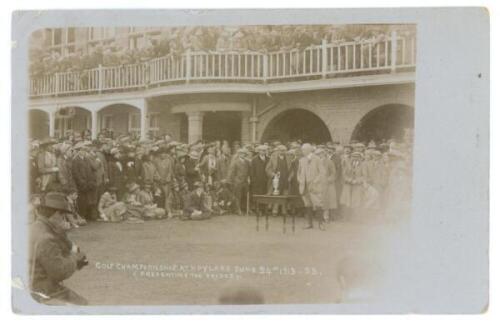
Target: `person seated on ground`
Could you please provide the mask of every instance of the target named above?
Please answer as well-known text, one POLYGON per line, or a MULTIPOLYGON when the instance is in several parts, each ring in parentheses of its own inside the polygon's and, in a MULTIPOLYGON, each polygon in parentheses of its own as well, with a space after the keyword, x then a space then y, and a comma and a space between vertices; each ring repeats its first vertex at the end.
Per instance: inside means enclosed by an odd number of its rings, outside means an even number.
POLYGON ((157 207, 157 206, 154 202, 154 196, 152 190, 152 183, 147 181, 144 185, 143 189, 139 190, 137 197, 138 202, 143 206, 143 217, 147 219, 161 219, 165 217, 165 209, 157 207))
POLYGON ((77 203, 78 194, 76 190, 72 190, 66 197, 68 204, 71 209, 71 213, 67 214, 68 221, 69 221, 72 227, 77 228, 80 226, 86 225, 87 224, 86 220, 78 213, 76 202, 77 203))
POLYGON ((122 221, 127 210, 127 206, 122 202, 117 201, 117 196, 116 192, 118 187, 110 186, 101 196, 98 206, 98 210, 101 221, 117 222, 122 221))
POLYGON ((189 195, 188 184, 185 179, 179 179, 174 183, 173 202, 174 215, 180 218, 182 218, 182 217, 184 213, 185 201, 188 195, 189 195))
POLYGON ((127 209, 125 216, 126 222, 133 223, 139 223, 143 222, 143 206, 139 200, 138 197, 140 190, 140 188, 138 184, 134 182, 129 182, 126 187, 127 191, 124 196, 124 201, 126 205, 127 209))
POLYGON ((221 215, 228 213, 234 212, 235 208, 235 198, 230 186, 230 183, 226 179, 220 180, 219 186, 216 190, 216 196, 215 196, 218 206, 221 215))
POLYGON ((206 191, 208 196, 207 201, 207 206, 211 208, 214 215, 222 215, 222 209, 220 208, 217 196, 217 192, 220 187, 220 182, 218 181, 214 181, 212 185, 207 185, 207 191, 206 191))
POLYGON ((194 186, 194 190, 186 196, 185 200, 184 213, 184 220, 199 220, 206 219, 210 218, 212 214, 212 209, 206 206, 207 201, 206 199, 206 195, 204 191, 204 185, 200 181, 196 181, 193 185, 194 186))

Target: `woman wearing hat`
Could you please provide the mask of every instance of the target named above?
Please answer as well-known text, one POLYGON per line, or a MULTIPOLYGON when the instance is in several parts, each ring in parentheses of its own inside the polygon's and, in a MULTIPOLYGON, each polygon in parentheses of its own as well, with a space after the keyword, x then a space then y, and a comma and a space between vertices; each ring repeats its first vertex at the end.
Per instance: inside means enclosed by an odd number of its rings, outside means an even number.
POLYGON ((344 184, 340 201, 341 205, 345 206, 347 215, 359 215, 360 209, 363 205, 363 183, 366 182, 366 178, 367 174, 366 167, 362 159, 362 154, 356 151, 351 154, 349 165, 346 165, 344 171, 343 169, 344 184))
POLYGON ((116 193, 117 189, 115 186, 109 186, 107 190, 102 195, 99 200, 98 209, 99 215, 101 220, 105 221, 116 222, 122 221, 127 210, 126 205, 122 202, 118 202, 116 193))
POLYGON ((337 173, 335 164, 327 155, 327 151, 320 149, 318 154, 316 153, 321 159, 324 165, 325 172, 326 174, 324 180, 324 186, 323 211, 323 216, 326 221, 330 220, 333 216, 333 210, 337 210, 337 200, 336 185, 337 173))
POLYGON ((208 185, 212 185, 217 179, 217 160, 215 154, 215 146, 210 146, 207 150, 207 156, 206 154, 198 165, 198 168, 202 178, 208 185))
POLYGON ((41 178, 41 191, 43 192, 50 189, 53 184, 57 181, 57 174, 58 170, 57 163, 57 159, 55 154, 53 145, 56 143, 54 139, 49 139, 40 143, 40 150, 37 159, 37 164, 41 178))
POLYGON ((139 194, 140 188, 138 184, 134 182, 129 182, 126 187, 127 187, 127 191, 124 196, 124 201, 127 207, 127 211, 125 215, 127 222, 134 223, 143 223, 143 209, 142 205, 139 200, 138 196, 139 194))

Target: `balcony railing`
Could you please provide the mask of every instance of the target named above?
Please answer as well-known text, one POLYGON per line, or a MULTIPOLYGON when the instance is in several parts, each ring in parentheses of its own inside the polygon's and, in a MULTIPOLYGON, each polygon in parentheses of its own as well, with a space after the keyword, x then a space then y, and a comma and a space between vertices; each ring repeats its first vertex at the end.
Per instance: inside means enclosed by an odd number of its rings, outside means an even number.
POLYGON ((181 55, 169 55, 142 63, 108 67, 99 66, 98 68, 76 72, 66 72, 30 78, 30 97, 88 94, 149 88, 171 84, 211 81, 266 83, 324 78, 334 78, 359 75, 388 73, 415 69, 415 37, 401 37, 394 34, 377 40, 365 40, 330 44, 324 41, 319 45, 315 45, 305 48, 270 52, 266 53, 258 52, 217 51, 213 52, 187 52, 181 55))

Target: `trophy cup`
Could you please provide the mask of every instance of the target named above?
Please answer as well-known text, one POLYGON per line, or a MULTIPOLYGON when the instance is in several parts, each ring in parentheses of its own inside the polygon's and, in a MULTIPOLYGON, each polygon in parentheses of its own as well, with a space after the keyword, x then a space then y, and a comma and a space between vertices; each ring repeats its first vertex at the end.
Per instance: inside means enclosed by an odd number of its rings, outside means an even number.
POLYGON ((279 190, 279 186, 280 172, 279 172, 275 174, 272 180, 273 191, 272 194, 274 195, 278 195, 280 194, 279 190))

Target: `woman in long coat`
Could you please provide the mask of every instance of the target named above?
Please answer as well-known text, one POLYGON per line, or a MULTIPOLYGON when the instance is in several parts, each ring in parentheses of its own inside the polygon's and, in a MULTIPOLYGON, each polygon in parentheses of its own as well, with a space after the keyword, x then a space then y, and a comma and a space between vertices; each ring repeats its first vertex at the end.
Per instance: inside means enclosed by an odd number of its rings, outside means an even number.
POLYGON ((337 208, 337 196, 336 185, 337 173, 335 163, 328 157, 327 157, 326 153, 322 153, 320 156, 322 159, 325 168, 326 176, 324 180, 325 184, 324 186, 324 190, 323 208, 325 211, 332 210, 337 208))
POLYGON ((362 207, 363 203, 363 184, 366 180, 366 167, 362 159, 362 154, 358 152, 352 152, 350 161, 343 169, 344 174, 343 176, 344 180, 344 184, 340 201, 341 205, 344 205, 348 208, 354 209, 362 207))

